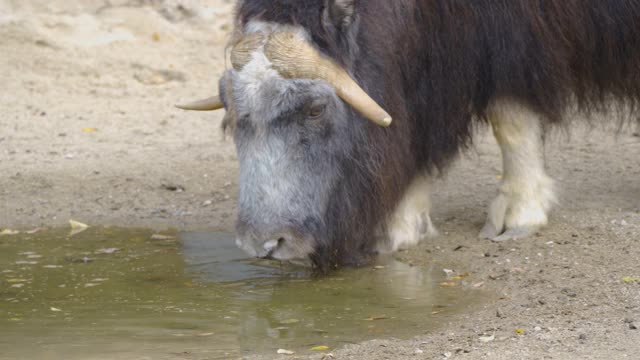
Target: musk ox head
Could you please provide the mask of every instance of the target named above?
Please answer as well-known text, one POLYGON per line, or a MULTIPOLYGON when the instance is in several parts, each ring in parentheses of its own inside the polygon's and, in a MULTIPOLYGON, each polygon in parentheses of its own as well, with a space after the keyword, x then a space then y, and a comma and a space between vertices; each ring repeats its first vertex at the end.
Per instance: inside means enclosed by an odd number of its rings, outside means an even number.
MULTIPOLYGON (((230 58, 233 68, 225 72, 220 81, 220 95, 179 107, 189 110, 216 110, 224 107, 227 112, 223 126, 233 136, 240 165, 237 235, 237 244, 251 256, 283 260, 309 258, 322 269, 348 264, 360 264, 373 252, 375 231, 385 214, 387 201, 393 206, 398 200, 389 195, 389 174, 382 171, 388 161, 384 147, 375 143, 385 138, 385 128, 391 124, 391 117, 354 79, 348 70, 320 51, 304 27, 250 20, 238 29, 231 44, 230 58)), ((325 8, 323 17, 340 16, 339 26, 343 26, 349 13, 329 14, 325 8)))

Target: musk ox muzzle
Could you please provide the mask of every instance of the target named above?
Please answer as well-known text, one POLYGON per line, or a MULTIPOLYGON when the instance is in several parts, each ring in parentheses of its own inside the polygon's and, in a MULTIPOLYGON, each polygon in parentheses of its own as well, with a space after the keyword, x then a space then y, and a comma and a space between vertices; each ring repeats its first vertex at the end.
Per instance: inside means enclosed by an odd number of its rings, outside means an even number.
POLYGON ((312 245, 315 243, 309 234, 299 231, 292 227, 287 227, 281 228, 275 231, 263 232, 258 232, 239 224, 237 227, 236 245, 252 257, 280 260, 287 260, 300 258, 312 254, 315 250, 312 245))

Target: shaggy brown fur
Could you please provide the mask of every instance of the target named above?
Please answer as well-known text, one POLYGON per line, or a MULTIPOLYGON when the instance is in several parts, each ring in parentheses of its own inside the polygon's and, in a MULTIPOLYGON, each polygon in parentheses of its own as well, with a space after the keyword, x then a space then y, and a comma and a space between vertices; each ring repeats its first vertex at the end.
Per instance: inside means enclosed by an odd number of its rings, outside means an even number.
POLYGON ((609 100, 616 100, 635 107, 640 97, 640 0, 355 0, 355 13, 348 23, 327 22, 324 10, 331 0, 244 0, 237 7, 237 22, 240 27, 252 20, 300 25, 310 33, 316 46, 327 55, 346 67, 366 90, 395 118, 391 128, 383 129, 353 118, 355 153, 341 164, 344 171, 343 185, 332 197, 324 246, 319 247, 314 259, 321 268, 352 262, 356 255, 370 252, 374 237, 373 231, 390 215, 416 173, 443 170, 453 157, 470 142, 474 125, 484 121, 487 108, 495 99, 507 97, 525 104, 543 116, 550 123, 560 123, 567 108, 577 105, 585 113, 606 108, 609 100), (362 163, 354 167, 354 158, 362 163))

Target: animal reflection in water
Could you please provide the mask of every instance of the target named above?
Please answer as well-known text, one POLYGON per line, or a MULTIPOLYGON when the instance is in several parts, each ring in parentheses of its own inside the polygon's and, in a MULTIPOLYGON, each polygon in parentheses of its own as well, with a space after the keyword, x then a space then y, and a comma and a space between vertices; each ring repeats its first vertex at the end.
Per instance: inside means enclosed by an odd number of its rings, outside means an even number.
POLYGON ((356 341, 372 334, 410 333, 431 328, 439 323, 437 319, 430 318, 429 314, 457 307, 470 301, 460 291, 443 288, 437 285, 441 278, 431 270, 409 265, 389 257, 381 257, 375 266, 358 269, 344 269, 322 277, 314 276, 310 268, 293 265, 282 265, 278 262, 250 259, 236 247, 229 235, 210 233, 190 233, 181 235, 187 272, 199 281, 223 283, 233 299, 232 313, 238 316, 239 338, 243 347, 260 346, 268 347, 273 339, 298 344, 305 339, 317 341, 325 336, 332 341, 356 341))

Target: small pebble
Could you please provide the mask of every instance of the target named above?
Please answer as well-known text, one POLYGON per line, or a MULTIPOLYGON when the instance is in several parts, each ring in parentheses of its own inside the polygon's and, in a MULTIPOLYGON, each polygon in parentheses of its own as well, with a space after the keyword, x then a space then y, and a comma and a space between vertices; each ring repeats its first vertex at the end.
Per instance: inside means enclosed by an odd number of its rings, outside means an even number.
POLYGON ((585 334, 580 334, 579 336, 579 340, 582 340, 583 341, 587 340, 587 335, 585 334))
POLYGON ((479 340, 484 343, 486 343, 491 342, 495 340, 495 335, 490 335, 492 336, 483 336, 479 337, 479 340))

